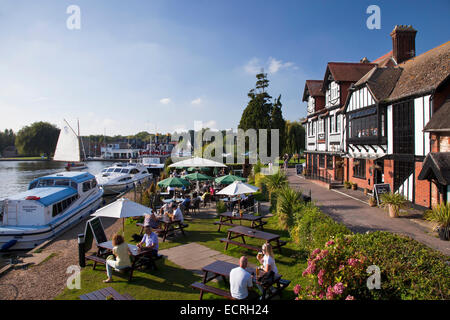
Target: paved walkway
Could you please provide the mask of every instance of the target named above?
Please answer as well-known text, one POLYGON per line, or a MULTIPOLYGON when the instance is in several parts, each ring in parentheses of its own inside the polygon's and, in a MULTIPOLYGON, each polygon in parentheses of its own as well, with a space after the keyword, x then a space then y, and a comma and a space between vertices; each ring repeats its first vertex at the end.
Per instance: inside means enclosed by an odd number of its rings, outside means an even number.
MULTIPOLYGON (((185 269, 201 275, 202 273, 201 268, 218 260, 233 263, 239 265, 239 259, 234 257, 229 256, 217 251, 197 243, 189 243, 189 244, 177 246, 169 249, 161 250, 159 253, 167 257, 172 262, 185 269)), ((252 268, 256 265, 249 264, 252 268)))
POLYGON ((431 234, 429 229, 422 225, 415 222, 409 217, 390 218, 387 213, 382 209, 370 206, 360 201, 351 198, 342 193, 327 189, 296 175, 295 169, 288 169, 288 176, 289 184, 295 189, 300 189, 307 195, 311 189, 312 199, 322 210, 336 221, 343 223, 352 231, 362 233, 368 231, 374 231, 378 230, 391 232, 405 235, 423 243, 430 247, 438 250, 447 255, 450 255, 450 241, 443 241, 431 234))

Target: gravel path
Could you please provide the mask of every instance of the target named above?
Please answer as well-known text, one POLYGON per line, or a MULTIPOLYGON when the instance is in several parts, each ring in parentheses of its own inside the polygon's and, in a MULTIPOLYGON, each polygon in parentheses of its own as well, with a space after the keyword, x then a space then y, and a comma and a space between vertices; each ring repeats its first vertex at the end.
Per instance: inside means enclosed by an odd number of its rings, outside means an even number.
MULTIPOLYGON (((62 292, 66 285, 66 281, 70 275, 65 272, 70 265, 78 265, 78 251, 77 234, 84 233, 85 223, 84 221, 66 232, 50 243, 42 252, 54 255, 47 260, 38 265, 22 269, 11 270, 0 277, 0 300, 10 300, 14 299, 21 300, 47 300, 52 299, 62 292)), ((121 220, 102 218, 102 222, 108 239, 121 228, 121 220)))

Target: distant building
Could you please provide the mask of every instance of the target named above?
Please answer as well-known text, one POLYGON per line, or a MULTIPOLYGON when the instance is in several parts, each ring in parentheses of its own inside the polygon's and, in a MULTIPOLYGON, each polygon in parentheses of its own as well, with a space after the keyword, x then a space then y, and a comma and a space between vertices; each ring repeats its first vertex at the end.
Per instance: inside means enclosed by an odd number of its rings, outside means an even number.
POLYGON ((140 149, 135 148, 131 148, 129 144, 127 143, 109 143, 105 147, 101 147, 101 157, 104 159, 134 159, 138 158, 140 150, 140 149))

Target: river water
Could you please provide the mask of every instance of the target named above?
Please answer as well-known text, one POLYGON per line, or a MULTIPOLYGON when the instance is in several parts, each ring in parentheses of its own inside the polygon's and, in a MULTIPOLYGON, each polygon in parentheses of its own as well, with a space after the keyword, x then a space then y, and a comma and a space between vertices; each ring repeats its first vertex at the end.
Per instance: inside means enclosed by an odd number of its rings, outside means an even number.
MULTIPOLYGON (((14 194, 24 191, 28 189, 28 184, 35 178, 58 172, 64 171, 65 162, 47 161, 0 161, 0 201, 14 194)), ((82 171, 87 171, 94 175, 100 172, 103 168, 112 164, 112 162, 100 161, 89 161, 87 163, 88 169, 82 171)))

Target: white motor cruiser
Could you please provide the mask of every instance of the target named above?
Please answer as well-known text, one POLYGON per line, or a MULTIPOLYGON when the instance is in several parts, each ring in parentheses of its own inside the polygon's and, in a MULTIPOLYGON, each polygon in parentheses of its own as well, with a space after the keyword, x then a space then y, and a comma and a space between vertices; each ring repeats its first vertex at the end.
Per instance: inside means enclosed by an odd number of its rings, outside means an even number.
POLYGON ((105 195, 109 195, 118 194, 133 189, 137 185, 148 181, 152 178, 152 174, 150 174, 145 166, 135 163, 115 163, 115 164, 102 170, 96 177, 98 183, 103 189, 105 195))

